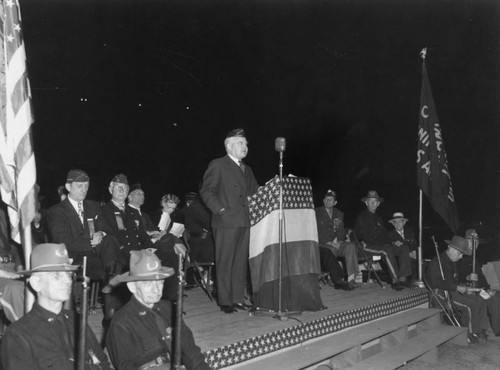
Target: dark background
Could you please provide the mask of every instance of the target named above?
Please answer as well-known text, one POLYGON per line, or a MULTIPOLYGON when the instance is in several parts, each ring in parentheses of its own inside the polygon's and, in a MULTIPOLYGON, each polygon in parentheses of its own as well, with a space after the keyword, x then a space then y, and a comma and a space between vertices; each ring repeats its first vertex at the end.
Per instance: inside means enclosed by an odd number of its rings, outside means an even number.
MULTIPOLYGON (((416 149, 422 61, 419 54, 423 47, 428 47, 427 67, 442 128, 460 221, 466 226, 480 220, 495 231, 499 225, 499 112, 500 2, 495 0, 301 1, 146 1, 78 1, 22 0, 21 9, 35 116, 34 141, 39 183, 46 207, 56 202, 56 187, 63 184, 69 168, 84 168, 91 177, 90 199, 109 200, 107 186, 114 175, 123 171, 131 183, 142 182, 147 197, 146 209, 157 208, 160 197, 166 192, 180 194, 196 190, 210 159, 226 154, 222 143, 229 129, 244 127, 250 148, 247 160, 261 185, 278 173, 278 155, 273 148, 276 136, 287 138, 283 172, 311 178, 317 205, 328 188, 336 190, 349 226, 363 206, 359 199, 373 188, 387 200, 379 209, 384 218, 402 210, 415 226, 418 219, 418 189, 416 183, 416 149)), ((424 200, 424 225, 439 226, 445 225, 424 200)))

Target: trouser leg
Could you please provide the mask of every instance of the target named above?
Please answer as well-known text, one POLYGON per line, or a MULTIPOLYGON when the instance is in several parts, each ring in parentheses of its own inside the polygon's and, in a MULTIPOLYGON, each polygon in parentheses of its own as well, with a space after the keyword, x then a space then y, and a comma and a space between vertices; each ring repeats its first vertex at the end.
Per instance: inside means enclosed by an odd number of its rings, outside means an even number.
POLYGON ((359 271, 357 255, 356 247, 353 243, 349 242, 342 242, 340 248, 340 253, 344 256, 346 265, 346 271, 348 278, 348 280, 352 280, 359 271))

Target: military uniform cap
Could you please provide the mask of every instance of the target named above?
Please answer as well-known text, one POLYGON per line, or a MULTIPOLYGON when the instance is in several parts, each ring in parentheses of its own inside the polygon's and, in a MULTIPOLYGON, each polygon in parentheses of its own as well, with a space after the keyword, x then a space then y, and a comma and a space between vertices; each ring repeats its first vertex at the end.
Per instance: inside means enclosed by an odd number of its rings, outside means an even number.
POLYGON ((89 181, 89 178, 86 172, 83 171, 78 169, 73 169, 68 172, 67 176, 66 183, 81 182, 85 182, 89 181))
POLYGON ((112 179, 112 182, 125 184, 128 185, 128 181, 127 177, 123 174, 122 173, 117 175, 112 179))
POLYGON ((244 130, 241 128, 237 128, 239 129, 236 129, 229 131, 226 137, 226 138, 237 137, 241 137, 246 138, 244 130))

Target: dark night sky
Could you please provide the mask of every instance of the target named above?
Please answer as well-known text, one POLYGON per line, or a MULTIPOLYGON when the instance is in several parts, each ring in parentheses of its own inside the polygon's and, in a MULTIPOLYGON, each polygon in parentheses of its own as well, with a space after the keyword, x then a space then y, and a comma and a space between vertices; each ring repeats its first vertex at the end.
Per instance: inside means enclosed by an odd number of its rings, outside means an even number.
MULTIPOLYGON (((460 218, 464 221, 483 219, 498 226, 500 171, 499 159, 500 117, 499 63, 500 51, 500 2, 495 0, 301 1, 145 1, 77 1, 23 0, 21 6, 35 116, 34 139, 39 181, 44 196, 51 202, 70 167, 86 169, 91 177, 91 198, 108 200, 106 187, 113 175, 123 171, 132 183, 141 181, 148 197, 146 208, 154 208, 163 193, 195 191, 209 160, 224 154, 223 139, 230 128, 244 127, 251 147, 247 159, 261 184, 278 173, 278 156, 273 147, 277 135, 288 139, 283 172, 311 178, 317 204, 328 187, 337 190, 348 224, 363 207, 359 200, 372 187, 388 200, 381 210, 383 215, 402 210, 416 223, 419 193, 416 184, 416 134, 421 81, 420 49, 428 47, 427 66, 444 137, 460 218)), ((432 210, 423 210, 433 220, 432 210)))

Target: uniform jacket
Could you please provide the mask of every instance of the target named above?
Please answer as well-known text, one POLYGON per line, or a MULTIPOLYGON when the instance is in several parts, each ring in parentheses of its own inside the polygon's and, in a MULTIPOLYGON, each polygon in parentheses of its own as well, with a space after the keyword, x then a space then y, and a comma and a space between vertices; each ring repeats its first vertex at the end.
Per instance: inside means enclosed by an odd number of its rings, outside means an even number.
POLYGON ((319 243, 324 244, 333 241, 336 237, 338 242, 345 241, 345 231, 343 219, 344 219, 344 214, 338 209, 334 207, 332 211, 332 215, 331 219, 324 205, 315 209, 319 243))
POLYGON ((440 253, 441 264, 442 266, 444 279, 442 278, 438 259, 436 257, 430 262, 428 266, 425 274, 427 281, 432 288, 434 288, 451 291, 453 292, 456 291, 458 283, 458 276, 456 263, 450 260, 445 250, 445 252, 440 253))
POLYGON ((378 245, 390 243, 390 238, 389 240, 388 234, 381 217, 371 212, 367 208, 358 215, 355 224, 355 229, 356 235, 360 240, 365 242, 369 245, 378 245))
POLYGON ((200 193, 202 199, 213 215, 211 223, 213 228, 227 228, 250 227, 249 211, 248 204, 248 197, 254 194, 258 188, 258 184, 250 167, 245 164, 245 173, 227 154, 226 156, 213 160, 209 165, 204 175, 203 184, 200 193), (219 212, 224 208, 224 212, 219 212))
MULTIPOLYGON (((161 300, 150 309, 142 304, 133 296, 128 303, 119 310, 113 317, 106 339, 106 345, 111 359, 115 367, 121 370, 135 370, 139 367, 159 357, 172 354, 172 328, 174 324, 172 320, 172 306, 169 301, 161 300)), ((188 370, 200 370, 211 369, 206 363, 199 347, 195 343, 191 330, 182 322, 181 348, 182 362, 188 370)))
MULTIPOLYGON (((76 350, 75 341, 76 335, 75 328, 77 321, 72 311, 63 310, 57 315, 43 308, 35 302, 31 311, 14 323, 9 326, 2 340, 2 354, 1 359, 4 370, 20 370, 24 369, 37 370, 67 370, 76 368, 76 350)), ((87 324, 86 333, 85 370, 111 369, 109 362, 91 329, 87 324)))
POLYGON ((131 250, 139 250, 147 248, 153 248, 153 244, 150 239, 149 235, 147 233, 141 216, 138 210, 126 205, 124 211, 120 210, 112 201, 110 201, 102 207, 102 217, 109 226, 110 227, 110 231, 118 240, 122 254, 128 261, 131 250), (119 225, 118 220, 120 219, 123 225, 119 225))

